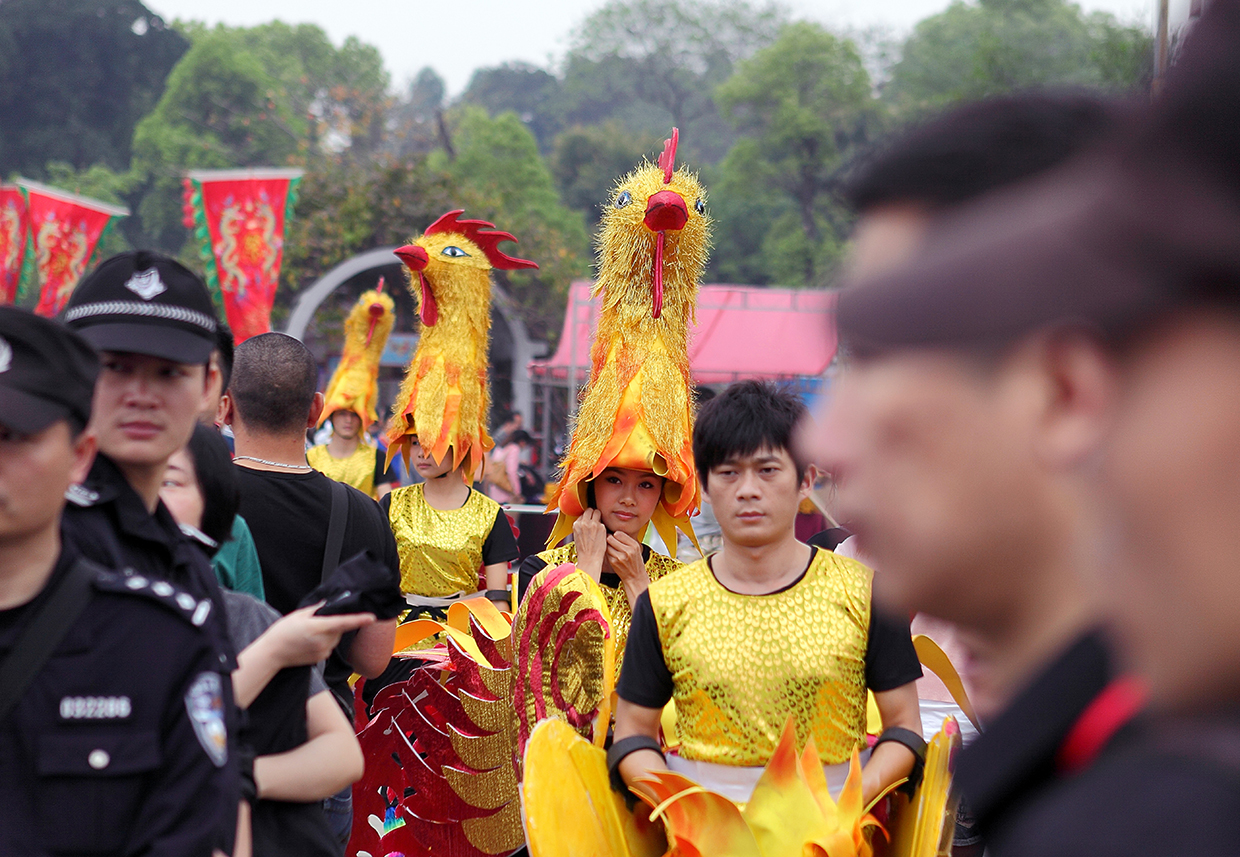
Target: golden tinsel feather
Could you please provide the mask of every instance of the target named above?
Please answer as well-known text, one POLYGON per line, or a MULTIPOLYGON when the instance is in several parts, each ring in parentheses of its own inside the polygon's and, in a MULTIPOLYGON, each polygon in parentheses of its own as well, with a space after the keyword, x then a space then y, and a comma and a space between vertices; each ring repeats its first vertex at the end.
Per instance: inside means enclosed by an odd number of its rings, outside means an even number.
POLYGON ((706 212, 706 194, 696 175, 685 168, 673 171, 676 130, 658 161, 641 165, 617 183, 604 211, 597 246, 599 275, 593 293, 603 297, 596 337, 591 350, 591 376, 573 426, 570 449, 561 463, 563 476, 550 497, 549 510, 558 508, 560 514, 547 544, 552 545, 567 535, 586 507, 585 484, 610 466, 649 470, 666 478, 664 493, 652 520, 666 545, 675 545, 677 526, 696 542, 688 518, 701 505, 691 441, 694 406, 687 350, 689 327, 694 320, 697 294, 709 254, 711 221, 706 212), (648 209, 660 201, 653 198, 668 191, 682 199, 687 217, 682 228, 657 232, 647 225, 648 209))
POLYGON ((394 323, 394 300, 382 291, 382 280, 378 288, 362 294, 344 323, 345 341, 341 359, 328 384, 325 394, 325 405, 317 424, 322 425, 335 411, 346 410, 356 413, 361 420, 364 431, 378 419, 377 411, 378 389, 377 381, 381 356, 394 323))
POLYGON ((467 462, 466 476, 471 479, 494 444, 485 427, 489 409, 488 366, 491 290, 490 269, 538 268, 535 263, 507 256, 495 247, 501 241, 517 241, 511 234, 495 230, 492 223, 478 220, 459 220, 460 210, 447 213, 428 228, 422 236, 396 251, 410 273, 409 287, 417 301, 422 325, 420 338, 393 409, 387 432, 388 462, 400 451, 408 463, 411 444, 416 442, 439 464, 451 448, 454 469, 467 462))

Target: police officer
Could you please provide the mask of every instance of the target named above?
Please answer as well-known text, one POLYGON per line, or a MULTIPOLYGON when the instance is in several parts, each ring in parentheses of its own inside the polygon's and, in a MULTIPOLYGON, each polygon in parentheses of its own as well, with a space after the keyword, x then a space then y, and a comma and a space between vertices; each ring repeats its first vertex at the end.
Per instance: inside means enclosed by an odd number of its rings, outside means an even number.
POLYGON ((176 261, 156 253, 139 251, 117 254, 102 263, 73 291, 63 320, 99 351, 102 368, 95 388, 91 428, 98 440, 98 454, 86 479, 70 488, 61 533, 90 560, 148 578, 168 581, 215 605, 205 624, 214 632, 227 669, 236 665, 226 631, 218 582, 207 559, 191 545, 158 497, 167 460, 187 443, 199 414, 216 392, 219 369, 210 359, 217 342, 218 325, 209 293, 201 279, 176 261))
POLYGON ((137 573, 126 576, 84 559, 60 534, 65 491, 88 472, 96 447, 87 426, 99 363, 89 344, 57 323, 14 308, 0 308, 0 748, 0 854, 51 855, 89 853, 205 856, 229 847, 238 799, 237 776, 229 754, 227 678, 219 672, 218 652, 205 627, 212 603, 169 582, 137 573))

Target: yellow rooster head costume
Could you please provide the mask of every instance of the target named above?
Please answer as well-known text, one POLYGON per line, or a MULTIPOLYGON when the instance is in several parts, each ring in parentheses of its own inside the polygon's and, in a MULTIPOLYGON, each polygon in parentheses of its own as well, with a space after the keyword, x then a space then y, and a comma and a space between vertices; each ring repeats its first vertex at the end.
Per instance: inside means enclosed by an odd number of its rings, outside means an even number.
POLYGON ((537 263, 508 256, 496 248, 500 241, 517 241, 510 233, 495 230, 493 224, 482 220, 459 220, 461 209, 443 215, 419 238, 395 251, 411 273, 409 286, 416 298, 422 326, 418 345, 397 398, 386 437, 389 463, 399 450, 408 465, 411 444, 415 442, 439 464, 451 448, 454 469, 467 462, 466 476, 473 477, 494 444, 485 427, 490 404, 487 378, 491 293, 490 270, 538 268, 537 263))
POLYGON ((381 356, 394 323, 394 300, 384 292, 381 278, 378 287, 362 294, 344 323, 345 341, 341 360, 330 380, 325 393, 325 405, 318 422, 320 426, 334 413, 341 410, 351 411, 359 416, 363 433, 377 420, 378 378, 381 356))
POLYGON ((603 296, 596 337, 591 349, 591 376, 575 420, 570 447, 561 464, 563 476, 550 497, 549 511, 558 508, 559 516, 547 544, 553 545, 571 532, 573 523, 587 508, 587 483, 609 467, 651 471, 665 478, 664 492, 651 520, 667 546, 675 546, 677 527, 697 543, 688 519, 701 503, 691 445, 693 402, 687 350, 689 327, 694 321, 697 293, 709 253, 711 220, 706 213, 706 194, 696 175, 674 165, 679 133, 675 128, 656 164, 645 163, 618 182, 603 215, 597 248, 599 274, 593 294, 603 296))

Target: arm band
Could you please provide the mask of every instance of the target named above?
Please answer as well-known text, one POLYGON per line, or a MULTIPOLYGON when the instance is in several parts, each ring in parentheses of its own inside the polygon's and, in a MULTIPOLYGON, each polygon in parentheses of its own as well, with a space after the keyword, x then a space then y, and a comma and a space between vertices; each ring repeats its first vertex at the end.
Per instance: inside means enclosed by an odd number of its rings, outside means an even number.
POLYGON ((646 735, 632 735, 614 742, 607 752, 607 762, 610 783, 613 789, 623 795, 628 795, 628 789, 619 771, 619 766, 623 759, 635 752, 643 750, 651 750, 663 756, 662 748, 658 741, 646 735))
POLYGON ((921 735, 911 730, 899 727, 889 727, 882 732, 875 743, 874 750, 883 743, 888 741, 898 743, 904 746, 913 753, 915 760, 907 782, 899 790, 911 795, 920 783, 923 776, 927 744, 921 735))
POLYGON ((485 597, 492 602, 497 601, 501 601, 506 603, 510 603, 510 592, 506 589, 489 589, 485 591, 485 597))

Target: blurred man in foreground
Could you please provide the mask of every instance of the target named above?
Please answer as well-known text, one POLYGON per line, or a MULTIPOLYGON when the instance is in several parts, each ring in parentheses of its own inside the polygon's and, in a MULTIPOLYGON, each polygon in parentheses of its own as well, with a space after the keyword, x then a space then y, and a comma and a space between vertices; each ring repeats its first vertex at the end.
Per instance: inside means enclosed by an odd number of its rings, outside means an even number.
MULTIPOLYGON (((921 352, 922 371, 933 372, 945 349, 978 357, 975 389, 988 390, 1023 420, 1006 428, 1043 467, 1071 476, 1090 500, 1077 569, 1088 575, 1132 665, 1149 681, 1154 718, 1148 728, 1114 735, 1135 701, 1131 685, 1113 684, 1084 708, 1047 764, 1059 779, 1023 806, 992 843, 994 854, 1232 854, 1240 851, 1240 827, 1233 809, 1240 797, 1240 722, 1233 715, 1240 691, 1236 522, 1240 506, 1240 212, 1240 68, 1233 49, 1240 32, 1240 5, 1214 3, 1192 37, 1162 101, 1109 149, 1026 188, 990 200, 939 225, 905 269, 855 285, 840 300, 841 331, 865 361, 893 350, 921 352)), ((916 451, 915 437, 878 421, 857 432, 841 395, 827 437, 847 452, 879 438, 916 451)), ((970 770, 1004 761, 1003 747, 978 758, 997 725, 962 759, 961 780, 969 792, 970 770)), ((1061 542, 1063 533, 1050 530, 1039 543, 1016 542, 1011 561, 1061 542)), ((1021 533, 1021 518, 991 516, 999 532, 1021 533)), ((872 551, 892 553, 879 525, 870 534, 872 551)), ((991 458, 975 456, 970 469, 992 467, 991 458)), ((1006 757, 1020 758, 1021 747, 1012 744, 1006 757)))

